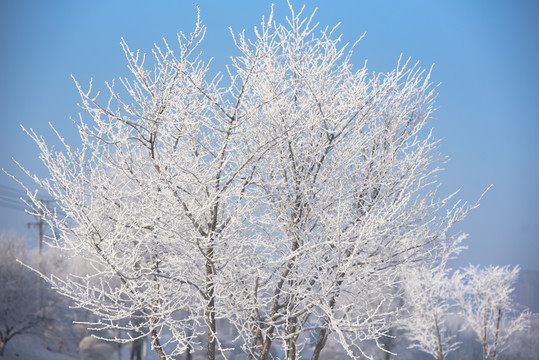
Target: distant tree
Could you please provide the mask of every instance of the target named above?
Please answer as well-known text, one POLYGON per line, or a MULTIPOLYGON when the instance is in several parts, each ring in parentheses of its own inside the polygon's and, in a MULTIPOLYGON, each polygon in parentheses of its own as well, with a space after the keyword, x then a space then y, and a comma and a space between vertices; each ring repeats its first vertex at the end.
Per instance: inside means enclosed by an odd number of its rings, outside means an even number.
POLYGON ((238 329, 241 345, 249 358, 268 359, 273 344, 281 345, 287 360, 296 359, 314 338, 312 359, 318 359, 330 334, 334 334, 350 358, 371 357, 362 351, 361 341, 378 339, 387 334, 399 312, 398 307, 387 306, 399 298, 402 274, 418 264, 438 258, 455 239, 446 233, 473 207, 460 203, 446 209, 452 198, 438 195, 436 175, 440 169, 436 141, 426 126, 433 112, 435 94, 427 72, 404 61, 387 74, 369 74, 366 67, 355 70, 351 63, 352 51, 340 45, 332 29, 317 30, 315 24, 292 11, 285 25, 264 18, 252 41, 242 33, 233 38, 239 54, 228 69, 229 83, 222 85, 220 76, 207 80, 208 65, 200 60, 197 48, 206 31, 199 21, 191 35, 180 34, 176 53, 168 44, 154 50, 154 69, 148 71, 145 56, 132 51, 122 42, 133 80, 121 79, 123 90, 109 83, 110 98, 103 101, 77 83, 84 109, 92 120, 77 119, 82 146, 75 150, 59 135, 64 147, 62 152, 53 151, 42 138, 30 130, 50 175, 42 179, 27 172, 58 204, 62 211, 55 212, 43 206, 34 192, 28 191, 32 203, 56 231, 48 243, 75 253, 91 265, 92 272, 84 276, 53 276, 46 278, 55 288, 95 315, 97 329, 125 329, 131 341, 149 335, 159 358, 165 360, 196 348, 199 337, 204 333, 208 360, 227 351, 217 330, 217 319, 226 319, 238 329))
POLYGON ((498 356, 509 344, 508 340, 513 335, 524 330, 529 326, 530 315, 527 311, 517 312, 518 308, 511 297, 519 271, 518 265, 514 268, 494 266, 483 268, 476 266, 469 266, 457 274, 461 283, 461 290, 456 292, 456 298, 466 322, 481 343, 483 360, 496 360, 498 356))
POLYGON ((22 261, 29 263, 33 263, 32 262, 26 251, 23 240, 13 234, 5 233, 0 233, 0 356, 3 356, 6 345, 13 337, 30 332, 45 322, 44 309, 39 306, 37 299, 37 288, 39 280, 38 275, 17 262, 22 261))
POLYGON ((530 316, 529 327, 523 331, 516 334, 509 339, 508 348, 504 354, 504 358, 512 358, 522 360, 532 360, 539 359, 539 343, 537 340, 537 334, 539 334, 539 317, 537 313, 532 313, 530 316))
POLYGON ((448 251, 443 260, 431 267, 425 266, 409 270, 405 275, 404 287, 405 291, 404 300, 410 313, 409 317, 404 317, 400 323, 402 328, 406 331, 406 335, 412 342, 411 348, 416 348, 432 356, 438 360, 443 360, 447 358, 448 354, 458 349, 459 345, 456 334, 451 334, 447 323, 449 319, 456 316, 458 312, 455 306, 455 292, 458 288, 454 278, 450 276, 451 269, 447 267, 448 256, 455 251, 448 251))

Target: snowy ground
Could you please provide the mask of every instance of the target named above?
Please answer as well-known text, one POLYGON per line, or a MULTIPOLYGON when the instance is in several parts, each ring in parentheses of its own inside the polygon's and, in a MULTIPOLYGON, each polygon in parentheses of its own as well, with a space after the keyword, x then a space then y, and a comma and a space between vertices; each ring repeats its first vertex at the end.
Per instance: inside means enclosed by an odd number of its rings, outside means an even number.
MULTIPOLYGON (((93 360, 128 360, 130 357, 130 349, 129 345, 124 345, 121 349, 120 355, 116 344, 102 343, 96 343, 90 348, 85 351, 79 351, 75 350, 69 351, 65 350, 61 352, 51 348, 48 344, 39 337, 34 335, 21 335, 15 337, 9 341, 6 347, 4 355, 0 360, 93 360)), ((147 356, 142 358, 148 360, 153 360, 156 358, 154 353, 149 348, 147 356)))
POLYGON ((33 335, 19 335, 21 336, 16 336, 7 343, 5 350, 4 357, 0 359, 5 360, 69 360, 78 359, 81 357, 76 354, 69 355, 47 350, 47 345, 40 337, 33 335))

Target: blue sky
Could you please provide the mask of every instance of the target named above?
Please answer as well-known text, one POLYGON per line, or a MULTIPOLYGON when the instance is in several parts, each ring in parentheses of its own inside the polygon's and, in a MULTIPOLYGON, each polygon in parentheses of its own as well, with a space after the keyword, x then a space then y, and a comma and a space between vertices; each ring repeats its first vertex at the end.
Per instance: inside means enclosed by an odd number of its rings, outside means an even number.
MULTIPOLYGON (((354 62, 360 67, 367 58, 369 69, 376 71, 389 71, 394 68, 400 54, 420 61, 425 68, 434 63, 433 81, 440 84, 436 117, 432 122, 437 138, 443 138, 440 151, 451 159, 440 179, 445 193, 461 189, 460 197, 473 203, 490 184, 494 184, 478 208, 457 228, 470 234, 466 244, 469 248, 460 257, 457 264, 520 264, 525 269, 539 270, 539 23, 539 2, 532 0, 450 0, 358 0, 354 1, 292 1, 297 10, 304 3, 308 14, 318 7, 315 19, 323 26, 339 23, 345 42, 353 42, 366 32, 355 53, 354 62)), ((19 175, 11 157, 40 174, 45 174, 37 158, 37 148, 20 129, 21 124, 48 138, 53 138, 47 123, 52 123, 69 139, 76 143, 76 132, 68 117, 77 115, 79 97, 70 77, 72 73, 83 85, 93 76, 95 86, 104 90, 104 81, 127 75, 127 67, 120 45, 123 36, 131 47, 147 52, 165 36, 172 43, 178 31, 190 32, 196 17, 196 4, 200 5, 202 20, 208 27, 204 48, 206 58, 213 57, 216 70, 221 70, 234 50, 228 27, 238 32, 245 28, 249 33, 270 10, 270 1, 107 1, 58 1, 2 0, 0 5, 0 167, 19 175)), ((15 194, 5 187, 18 187, 8 176, 0 173, 0 229, 14 229, 31 243, 35 242, 37 231, 25 227, 33 219, 22 211, 8 207, 15 194)), ((275 1, 276 19, 282 19, 289 12, 285 1, 275 1)))

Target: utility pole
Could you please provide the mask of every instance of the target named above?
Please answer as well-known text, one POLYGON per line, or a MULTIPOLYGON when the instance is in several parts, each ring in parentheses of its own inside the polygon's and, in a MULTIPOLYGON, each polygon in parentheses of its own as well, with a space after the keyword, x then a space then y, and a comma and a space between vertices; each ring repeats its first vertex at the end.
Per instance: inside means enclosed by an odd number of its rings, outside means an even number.
MULTIPOLYGON (((27 223, 27 227, 29 228, 33 226, 37 227, 38 231, 38 252, 41 257, 42 250, 42 246, 44 234, 44 230, 43 228, 44 224, 43 217, 43 210, 39 207, 38 211, 36 222, 27 223)), ((48 200, 38 199, 38 201, 44 204, 48 207, 48 204, 54 201, 55 200, 48 200)), ((42 269, 37 269, 40 270, 42 269)))
MULTIPOLYGON (((42 208, 38 208, 37 216, 36 222, 31 223, 27 223, 27 227, 29 228, 33 226, 37 227, 38 231, 38 272, 41 273, 42 269, 41 262, 42 246, 44 234, 44 223, 43 218, 44 214, 42 208)), ((41 277, 42 276, 38 275, 38 280, 36 286, 36 296, 37 306, 38 312, 41 308, 41 290, 40 292, 41 284, 41 277)), ((48 204, 54 200, 48 200, 38 199, 39 202, 45 204, 48 208, 48 204)))

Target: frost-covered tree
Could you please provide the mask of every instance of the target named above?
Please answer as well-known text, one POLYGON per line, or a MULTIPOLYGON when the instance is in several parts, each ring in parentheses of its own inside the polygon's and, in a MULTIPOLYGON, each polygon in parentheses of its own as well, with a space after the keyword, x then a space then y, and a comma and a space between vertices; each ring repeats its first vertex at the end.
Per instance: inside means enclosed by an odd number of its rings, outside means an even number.
POLYGON ((46 320, 44 308, 38 304, 37 298, 39 282, 38 276, 22 265, 18 261, 33 263, 25 248, 23 240, 12 234, 6 233, 0 233, 0 356, 3 356, 5 347, 13 337, 33 331, 37 327, 44 324, 46 320))
POLYGON ((513 268, 507 267, 491 266, 484 268, 477 266, 469 266, 457 274, 461 283, 461 289, 455 292, 456 298, 466 322, 481 343, 483 360, 496 360, 499 354, 506 349, 510 336, 528 328, 530 316, 527 311, 517 312, 518 309, 512 298, 512 294, 519 271, 518 265, 513 268))
POLYGON ((406 335, 412 342, 410 348, 415 348, 431 355, 438 360, 446 359, 449 353, 458 349, 459 345, 456 335, 451 333, 447 321, 458 314, 455 302, 455 292, 458 288, 458 280, 461 278, 450 275, 451 269, 447 267, 448 256, 454 251, 448 251, 441 261, 433 266, 422 266, 408 271, 405 275, 404 290, 404 301, 410 314, 400 322, 402 328, 406 330, 406 335))
POLYGON ((440 211, 449 200, 437 196, 434 174, 438 171, 436 144, 425 125, 432 113, 435 93, 429 81, 429 73, 410 63, 399 63, 394 71, 386 74, 369 74, 367 68, 354 69, 351 63, 352 51, 340 45, 333 28, 318 30, 311 20, 293 12, 286 26, 263 22, 257 41, 252 43, 241 38, 236 42, 244 55, 236 60, 240 68, 248 68, 259 56, 261 60, 253 72, 254 81, 248 86, 249 101, 260 105, 255 115, 266 130, 256 139, 263 144, 275 138, 282 138, 280 144, 262 158, 253 180, 259 194, 254 200, 259 206, 252 227, 259 228, 258 257, 268 253, 255 272, 248 270, 242 277, 245 290, 234 292, 242 298, 253 299, 246 327, 254 330, 249 341, 256 357, 265 359, 272 343, 278 341, 284 346, 286 359, 295 359, 311 339, 315 338, 312 359, 317 359, 331 332, 335 334, 351 358, 361 354, 360 341, 378 339, 390 329, 393 312, 383 311, 399 297, 400 276, 411 265, 444 252, 444 242, 453 242, 454 238, 444 236, 453 223, 463 217, 468 207, 455 207, 444 213, 440 211))
POLYGON ((42 178, 27 172, 43 190, 56 200, 61 211, 53 212, 38 201, 38 193, 27 191, 32 203, 55 231, 49 243, 85 258, 93 270, 84 276, 47 277, 60 292, 97 316, 96 328, 124 330, 134 338, 149 335, 160 359, 170 359, 190 349, 200 351, 199 339, 204 335, 208 360, 227 353, 216 327, 218 319, 225 319, 239 331, 238 342, 249 358, 268 359, 272 346, 281 345, 287 360, 309 355, 318 360, 330 334, 334 334, 351 358, 370 357, 361 350, 361 340, 377 340, 389 331, 400 309, 392 305, 400 296, 402 275, 417 264, 440 257, 455 239, 447 232, 472 206, 456 204, 447 208, 452 197, 439 196, 436 176, 440 165, 436 141, 426 125, 432 114, 435 92, 427 72, 408 62, 399 61, 396 69, 387 73, 370 73, 365 66, 356 70, 352 64, 352 49, 342 45, 334 29, 321 29, 292 10, 284 26, 272 18, 262 20, 251 41, 243 32, 233 37, 239 55, 233 58, 226 75, 208 79, 209 65, 201 60, 197 48, 205 33, 199 19, 191 35, 179 34, 177 50, 165 42, 163 47, 155 46, 151 71, 144 56, 122 43, 133 78, 120 78, 121 89, 113 82, 108 84, 109 98, 104 100, 77 84, 87 116, 76 120, 82 146, 74 149, 59 135, 65 149, 54 152, 41 137, 30 130, 50 175, 42 178))
POLYGON ((64 258, 54 249, 47 249, 41 253, 36 249, 27 249, 23 238, 11 233, 0 233, 0 355, 11 339, 16 336, 29 334, 38 337, 47 344, 47 350, 65 353, 72 353, 76 351, 77 346, 83 335, 79 328, 73 325, 74 320, 83 321, 84 317, 77 310, 70 308, 70 304, 65 297, 60 296, 42 281, 37 273, 32 271, 30 267, 39 269, 45 274, 53 273, 59 276, 64 274, 80 272, 81 265, 79 258, 76 264, 70 264, 70 259, 64 258))
MULTIPOLYGON (((83 146, 73 150, 66 142, 64 153, 54 153, 41 138, 30 132, 41 149, 43 161, 50 171, 50 177, 34 180, 61 204, 62 216, 41 207, 42 214, 56 230, 57 237, 51 239, 52 245, 72 250, 92 264, 95 272, 86 276, 52 277, 48 280, 82 307, 98 315, 97 329, 122 328, 143 337, 149 334, 159 357, 174 356, 188 348, 202 328, 206 328, 208 358, 214 359, 218 339, 216 335, 216 307, 232 279, 228 270, 245 257, 242 253, 253 244, 240 233, 249 214, 245 198, 258 158, 269 148, 267 143, 252 149, 245 140, 255 137, 260 129, 249 114, 256 110, 245 99, 245 88, 250 79, 249 68, 246 74, 231 75, 231 84, 226 88, 220 88, 218 77, 208 82, 204 77, 209 67, 199 60, 196 48, 204 35, 205 29, 198 20, 193 34, 179 36, 179 48, 176 55, 165 42, 165 49, 155 48, 155 71, 145 70, 145 56, 134 53, 122 42, 134 80, 122 79, 123 92, 117 90, 114 82, 109 85, 110 97, 103 107, 94 95, 78 86, 82 99, 82 106, 94 123, 88 124, 81 117, 77 124, 83 146)), ((31 195, 38 208, 43 206, 31 195)))

